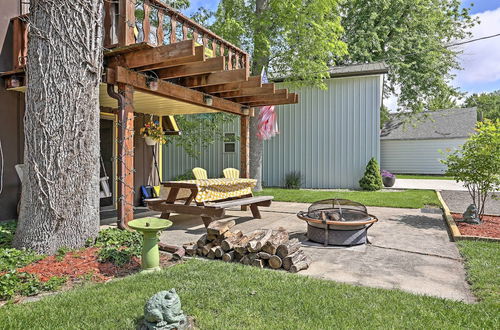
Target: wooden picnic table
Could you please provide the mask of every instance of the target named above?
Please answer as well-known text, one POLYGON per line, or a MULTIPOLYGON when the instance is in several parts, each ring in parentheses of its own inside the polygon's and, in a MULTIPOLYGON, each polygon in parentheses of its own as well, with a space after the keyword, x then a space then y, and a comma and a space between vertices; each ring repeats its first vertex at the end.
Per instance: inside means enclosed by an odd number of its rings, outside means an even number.
POLYGON ((251 211, 254 218, 261 218, 258 206, 270 206, 273 196, 253 196, 252 189, 256 184, 256 180, 252 179, 238 178, 219 178, 215 179, 206 179, 162 182, 162 186, 169 190, 167 198, 157 198, 145 200, 149 208, 152 210, 161 212, 161 218, 169 219, 170 213, 200 215, 206 227, 214 220, 221 218, 225 215, 225 209, 230 207, 241 206, 250 206, 251 211))

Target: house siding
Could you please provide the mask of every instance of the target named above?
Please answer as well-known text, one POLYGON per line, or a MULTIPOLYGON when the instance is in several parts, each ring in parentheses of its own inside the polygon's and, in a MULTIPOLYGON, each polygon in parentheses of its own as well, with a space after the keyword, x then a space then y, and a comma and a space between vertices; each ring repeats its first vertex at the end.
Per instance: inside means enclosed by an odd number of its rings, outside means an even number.
MULTIPOLYGON (((379 159, 380 110, 382 94, 382 75, 372 75, 355 77, 335 78, 325 81, 328 89, 324 90, 314 87, 302 87, 295 91, 299 94, 299 104, 277 106, 280 134, 268 141, 264 141, 263 172, 263 182, 265 186, 283 186, 286 173, 298 170, 302 176, 302 188, 359 188, 358 182, 363 174, 366 164, 372 156, 379 159)), ((181 148, 171 145, 166 146, 163 162, 164 166, 164 177, 170 179, 197 166, 207 169, 209 177, 220 177, 225 166, 239 168, 239 152, 229 154, 223 153, 223 141, 218 141, 201 153, 199 159, 189 158, 181 148)), ((236 132, 239 136, 239 119, 232 124, 224 126, 225 132, 236 132)))
POLYGON ((386 170, 396 173, 421 174, 444 174, 446 171, 446 166, 439 161, 446 157, 440 151, 446 152, 457 149, 461 145, 465 144, 466 138, 456 138, 454 139, 436 139, 402 140, 381 140, 381 167, 386 170))

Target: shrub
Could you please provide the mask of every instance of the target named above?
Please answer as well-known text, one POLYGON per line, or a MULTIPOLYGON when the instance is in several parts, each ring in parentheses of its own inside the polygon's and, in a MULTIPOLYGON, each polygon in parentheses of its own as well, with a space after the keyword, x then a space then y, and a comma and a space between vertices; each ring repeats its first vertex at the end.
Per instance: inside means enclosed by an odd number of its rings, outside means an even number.
POLYGON ((295 171, 288 173, 285 177, 285 188, 288 189, 300 189, 301 185, 301 176, 300 172, 296 171, 295 171))
POLYGON ((142 251, 142 235, 134 230, 133 232, 114 228, 109 228, 104 230, 100 231, 96 239, 87 241, 87 246, 93 246, 101 248, 98 253, 98 260, 101 262, 110 262, 118 266, 121 266, 129 262, 133 256, 140 256, 142 251))
POLYGON ((172 181, 191 180, 195 179, 194 174, 193 175, 192 170, 189 170, 185 172, 184 173, 172 178, 172 181))
POLYGON ((3 221, 1 222, 0 223, 0 248, 6 248, 11 247, 12 241, 13 240, 17 224, 15 221, 3 221))
POLYGON ((373 191, 379 190, 383 187, 382 178, 380 173, 380 169, 377 161, 375 158, 371 158, 366 167, 364 175, 359 182, 360 187, 364 190, 373 191))
POLYGON ((45 282, 40 281, 37 276, 32 274, 10 270, 0 276, 0 300, 7 300, 17 295, 30 296, 35 295, 43 291, 54 291, 61 287, 67 280, 65 277, 53 277, 45 282))
POLYGON ((497 191, 500 187, 500 120, 492 121, 486 120, 477 124, 476 130, 477 134, 472 135, 459 149, 448 155, 446 159, 441 162, 447 166, 447 175, 453 176, 457 182, 461 181, 467 187, 473 202, 477 208, 479 217, 482 219, 487 196, 491 192, 497 191))
POLYGON ((44 255, 39 255, 32 251, 28 250, 20 250, 13 248, 0 248, 0 272, 5 271, 13 270, 17 268, 23 267, 29 264, 44 258, 44 255))

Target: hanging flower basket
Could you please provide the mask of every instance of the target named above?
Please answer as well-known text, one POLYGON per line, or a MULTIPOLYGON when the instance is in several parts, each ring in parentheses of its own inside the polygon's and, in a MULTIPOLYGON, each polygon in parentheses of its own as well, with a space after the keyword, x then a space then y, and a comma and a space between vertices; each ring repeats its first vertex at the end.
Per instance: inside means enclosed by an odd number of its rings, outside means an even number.
POLYGON ((163 144, 167 142, 167 139, 163 132, 163 131, 160 126, 158 121, 154 121, 156 122, 148 122, 143 125, 145 126, 141 128, 140 133, 141 135, 145 140, 146 145, 150 146, 154 146, 158 143, 163 144))

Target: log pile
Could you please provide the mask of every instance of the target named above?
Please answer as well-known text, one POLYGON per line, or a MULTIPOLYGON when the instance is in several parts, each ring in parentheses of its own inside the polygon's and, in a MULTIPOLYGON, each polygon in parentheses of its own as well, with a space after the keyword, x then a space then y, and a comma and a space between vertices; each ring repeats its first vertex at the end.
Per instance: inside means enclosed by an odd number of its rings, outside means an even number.
POLYGON ((289 239, 289 234, 285 229, 281 228, 277 230, 257 230, 248 234, 244 234, 239 230, 232 231, 230 230, 235 224, 235 220, 218 220, 211 223, 207 229, 207 233, 201 236, 196 243, 190 244, 184 246, 186 255, 193 256, 197 255, 212 259, 221 259, 226 262, 239 262, 246 265, 251 265, 261 268, 268 267, 274 269, 283 269, 294 273, 308 268, 311 261, 300 248, 301 244, 298 239, 289 239))

